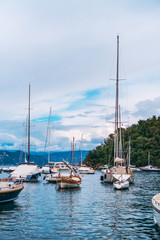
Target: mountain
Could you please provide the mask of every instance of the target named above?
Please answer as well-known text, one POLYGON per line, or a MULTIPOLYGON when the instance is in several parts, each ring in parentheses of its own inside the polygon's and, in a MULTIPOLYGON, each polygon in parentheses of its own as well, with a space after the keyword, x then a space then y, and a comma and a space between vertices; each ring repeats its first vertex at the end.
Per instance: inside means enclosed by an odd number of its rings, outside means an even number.
MULTIPOLYGON (((25 153, 21 151, 2 151, 1 149, 0 154, 0 164, 1 166, 6 165, 17 165, 25 161, 25 153)), ((36 164, 41 166, 47 164, 48 162, 48 153, 44 152, 31 152, 30 159, 30 161, 35 163, 36 164)), ((71 162, 71 152, 69 151, 65 151, 67 152, 51 152, 50 157, 50 161, 54 162, 63 161, 63 159, 68 161, 71 162)), ((75 151, 74 154, 73 164, 78 164, 81 156, 81 151, 75 151)), ((89 151, 87 151, 82 151, 82 161, 88 152, 89 151)))
MULTIPOLYGON (((129 147, 129 138, 131 138, 131 164, 138 166, 136 167, 144 166, 148 164, 148 152, 150 152, 150 163, 154 166, 160 167, 160 117, 153 116, 153 117, 146 120, 138 120, 138 124, 134 124, 126 129, 122 128, 122 135, 123 153, 123 157, 127 160, 127 156, 129 147)), ((84 164, 97 168, 102 165, 109 163, 113 165, 114 153, 114 134, 110 134, 108 138, 104 139, 104 142, 91 151, 89 151, 84 160, 84 164)))

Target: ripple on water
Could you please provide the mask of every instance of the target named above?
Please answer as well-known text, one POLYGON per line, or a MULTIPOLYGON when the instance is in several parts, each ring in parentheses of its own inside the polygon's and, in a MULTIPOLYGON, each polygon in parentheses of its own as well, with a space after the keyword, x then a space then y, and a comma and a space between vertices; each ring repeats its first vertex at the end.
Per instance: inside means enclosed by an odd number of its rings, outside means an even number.
POLYGON ((25 188, 21 193, 18 200, 11 204, 5 204, 0 206, 0 230, 3 235, 3 239, 51 239, 99 239, 103 238, 112 239, 160 239, 160 231, 153 222, 153 212, 150 203, 152 196, 160 192, 159 185, 159 180, 160 174, 155 174, 135 173, 135 183, 130 186, 129 190, 123 191, 114 191, 112 184, 104 184, 100 183, 100 172, 97 170, 95 175, 84 175, 81 188, 73 190, 56 190, 55 185, 46 183, 42 177, 40 182, 36 184, 24 183, 25 188))

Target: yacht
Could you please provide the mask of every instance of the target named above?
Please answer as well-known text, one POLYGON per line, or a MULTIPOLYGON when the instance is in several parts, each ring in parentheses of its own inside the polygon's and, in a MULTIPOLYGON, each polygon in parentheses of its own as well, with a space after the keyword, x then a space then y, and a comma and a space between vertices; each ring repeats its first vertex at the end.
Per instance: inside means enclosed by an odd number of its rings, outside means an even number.
POLYGON ((33 162, 30 162, 30 84, 29 87, 29 98, 28 115, 28 146, 27 161, 26 159, 25 163, 20 164, 13 172, 11 172, 10 176, 15 179, 18 180, 23 180, 25 182, 34 182, 38 181, 38 179, 41 174, 41 170, 39 166, 34 164, 33 162))
POLYGON ((4 203, 13 201, 17 199, 20 192, 23 190, 24 186, 19 182, 19 183, 14 181, 14 180, 9 178, 5 178, 0 181, 0 203, 4 203))
POLYGON ((52 169, 52 173, 48 174, 45 175, 43 179, 47 181, 49 183, 56 183, 59 179, 60 181, 60 177, 65 177, 68 172, 70 173, 70 171, 67 166, 64 166, 66 165, 62 162, 56 162, 53 168, 52 169))
POLYGON ((82 174, 94 174, 95 172, 95 170, 93 168, 85 166, 86 165, 82 165, 78 167, 79 173, 82 174))
POLYGON ((150 151, 148 154, 148 165, 143 167, 140 167, 140 170, 142 171, 146 171, 149 172, 147 171, 156 172, 160 172, 160 168, 152 166, 150 163, 150 151))
POLYGON ((80 176, 79 176, 77 171, 70 165, 65 161, 64 162, 67 168, 65 169, 61 168, 60 170, 59 168, 59 180, 57 180, 57 188, 60 189, 66 189, 75 188, 79 188, 82 180, 80 176))
POLYGON ((119 181, 127 181, 131 183, 133 183, 134 179, 134 176, 132 171, 130 168, 130 163, 127 164, 126 160, 123 157, 122 150, 121 123, 120 109, 119 100, 119 36, 117 36, 117 63, 116 82, 116 95, 115 114, 115 123, 114 142, 114 167, 108 168, 107 169, 102 171, 102 174, 100 180, 103 182, 114 183, 112 182, 119 181))

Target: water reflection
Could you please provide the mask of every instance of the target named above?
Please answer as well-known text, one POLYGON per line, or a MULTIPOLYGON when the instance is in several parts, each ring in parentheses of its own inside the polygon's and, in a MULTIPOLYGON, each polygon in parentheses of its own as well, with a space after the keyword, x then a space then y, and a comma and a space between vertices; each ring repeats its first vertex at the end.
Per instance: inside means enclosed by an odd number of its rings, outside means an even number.
POLYGON ((0 231, 3 231, 3 239, 15 239, 20 238, 29 240, 32 239, 99 239, 103 238, 112 239, 160 239, 160 229, 154 224, 153 217, 153 211, 150 202, 152 196, 160 192, 159 183, 159 174, 155 174, 135 173, 135 184, 131 185, 129 189, 125 191, 115 191, 112 184, 101 184, 99 178, 101 173, 97 171, 95 175, 84 175, 80 189, 64 189, 56 190, 55 185, 46 183, 41 178, 39 183, 32 184, 28 183, 24 183, 24 189, 20 194, 18 199, 14 202, 0 205, 0 231))

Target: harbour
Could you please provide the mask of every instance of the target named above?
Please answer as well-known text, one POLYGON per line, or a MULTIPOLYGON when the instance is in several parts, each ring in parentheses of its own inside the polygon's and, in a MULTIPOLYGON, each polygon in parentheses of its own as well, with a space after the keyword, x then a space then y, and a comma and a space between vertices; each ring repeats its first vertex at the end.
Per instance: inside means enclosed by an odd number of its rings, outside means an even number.
MULTIPOLYGON (((82 175, 82 183, 80 189, 67 189, 57 190, 55 184, 49 184, 43 180, 43 174, 37 183, 24 183, 24 188, 17 200, 11 203, 0 205, 0 229, 2 239, 77 239, 100 239, 104 238, 111 239, 160 239, 160 231, 158 227, 154 222, 154 216, 151 201, 152 197, 159 192, 159 173, 135 172, 135 183, 130 185, 130 188, 124 191, 114 191, 113 184, 101 183, 100 179, 101 171, 96 170, 95 174, 87 175, 82 175)), ((5 173, 1 173, 1 178, 8 175, 5 173)))

